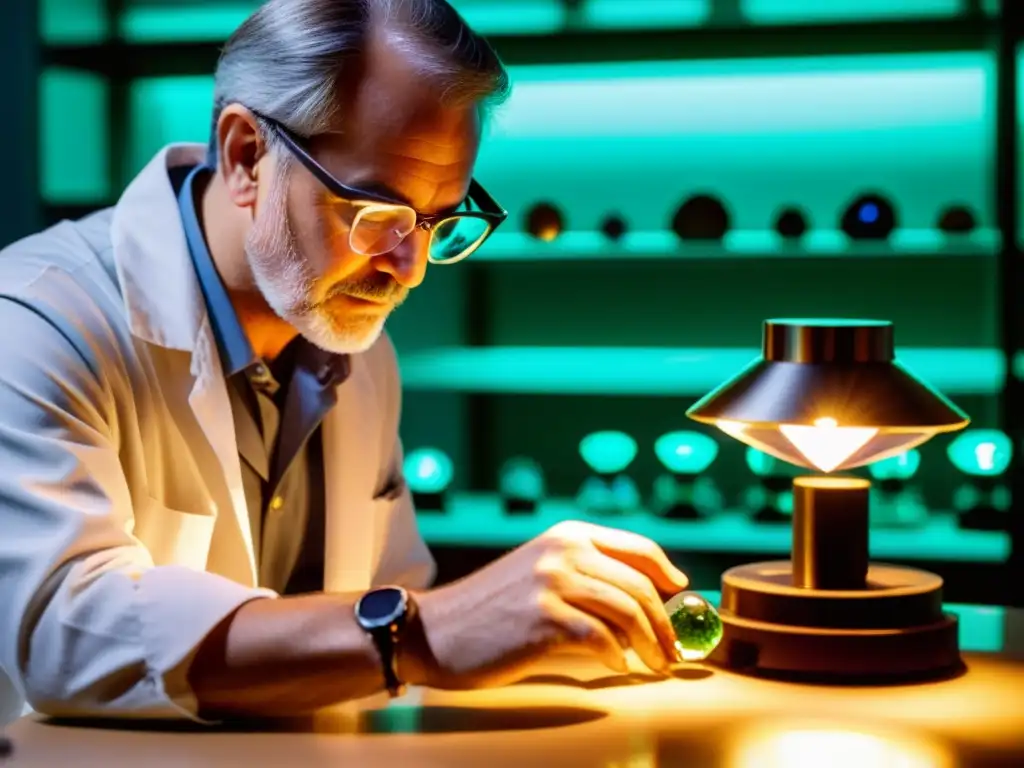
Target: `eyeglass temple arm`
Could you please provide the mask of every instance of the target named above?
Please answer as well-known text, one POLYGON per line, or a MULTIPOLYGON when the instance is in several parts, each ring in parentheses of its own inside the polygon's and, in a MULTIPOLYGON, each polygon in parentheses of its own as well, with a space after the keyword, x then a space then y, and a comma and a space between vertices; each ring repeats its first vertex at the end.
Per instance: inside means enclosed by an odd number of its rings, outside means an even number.
POLYGON ((474 177, 471 181, 469 191, 471 196, 478 197, 494 210, 502 215, 507 215, 507 211, 497 202, 474 177))

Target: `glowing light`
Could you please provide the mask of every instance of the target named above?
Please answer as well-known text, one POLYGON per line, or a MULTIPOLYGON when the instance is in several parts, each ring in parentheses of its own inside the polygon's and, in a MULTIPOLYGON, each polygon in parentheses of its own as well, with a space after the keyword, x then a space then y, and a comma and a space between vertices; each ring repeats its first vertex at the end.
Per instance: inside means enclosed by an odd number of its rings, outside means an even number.
POLYGON ((727 764, 731 768, 806 768, 826 765, 832 768, 851 768, 865 766, 897 768, 948 768, 951 764, 948 753, 936 745, 899 733, 875 733, 865 730, 853 730, 836 723, 767 723, 737 740, 737 747, 727 764))
POLYGON ((598 474, 615 474, 623 471, 629 466, 637 455, 638 447, 634 438, 624 432, 609 430, 592 433, 583 438, 579 446, 580 455, 589 467, 598 474))
POLYGON ((746 449, 745 458, 746 464, 753 474, 759 477, 768 477, 780 471, 780 459, 751 446, 746 449))
POLYGON ((779 430, 808 461, 823 472, 831 472, 842 464, 861 448, 878 433, 878 428, 850 427, 839 427, 835 419, 826 417, 815 420, 814 426, 790 425, 780 425, 779 430))
POLYGON ((719 450, 718 444, 711 438, 699 432, 691 431, 680 431, 664 434, 655 443, 655 453, 660 462, 673 473, 694 475, 705 471, 715 459, 719 450))
POLYGON ((513 457, 503 464, 499 472, 499 488, 501 495, 507 498, 531 500, 536 501, 543 497, 545 490, 545 485, 543 472, 539 464, 530 458, 524 457, 513 457))
POLYGON ((410 452, 406 457, 404 463, 404 471, 407 483, 412 491, 418 493, 440 493, 445 490, 452 480, 454 472, 452 461, 445 453, 438 449, 432 448, 422 448, 410 452))
POLYGON ((975 448, 975 455, 978 467, 983 471, 990 471, 994 469, 995 463, 994 459, 997 447, 994 443, 987 442, 979 445, 975 448))
POLYGON ((952 463, 964 474, 979 476, 995 476, 1006 472, 1012 458, 1013 444, 1009 437, 1001 431, 988 429, 973 429, 963 433, 949 445, 947 452, 952 463))
POLYGON ((737 422, 721 420, 717 422, 717 427, 731 437, 741 440, 743 439, 743 435, 747 428, 745 424, 737 422))

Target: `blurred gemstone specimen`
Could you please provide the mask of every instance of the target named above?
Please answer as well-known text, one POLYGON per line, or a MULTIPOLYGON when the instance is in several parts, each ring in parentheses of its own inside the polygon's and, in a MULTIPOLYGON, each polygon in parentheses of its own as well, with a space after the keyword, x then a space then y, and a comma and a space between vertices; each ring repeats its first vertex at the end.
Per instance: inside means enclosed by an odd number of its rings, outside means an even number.
POLYGON ((716 608, 696 592, 686 591, 673 596, 665 605, 677 639, 675 644, 683 661, 699 661, 707 658, 720 642, 723 635, 723 625, 716 608))

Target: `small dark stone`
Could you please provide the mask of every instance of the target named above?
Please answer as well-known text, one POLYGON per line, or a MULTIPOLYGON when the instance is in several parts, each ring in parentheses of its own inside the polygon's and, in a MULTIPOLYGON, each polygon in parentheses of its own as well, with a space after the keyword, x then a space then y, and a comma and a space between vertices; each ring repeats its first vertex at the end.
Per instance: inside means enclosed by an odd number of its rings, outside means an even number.
POLYGON ((549 202, 540 202, 532 207, 527 213, 526 224, 527 232, 536 238, 545 241, 551 241, 558 237, 564 230, 565 226, 564 218, 559 209, 549 202))
POLYGON ((627 230, 626 221, 620 216, 612 214, 604 219, 601 225, 601 231, 610 239, 614 241, 621 239, 627 230))
POLYGON ((852 240, 884 240, 888 238, 897 225, 894 207, 886 198, 878 194, 866 194, 855 199, 847 208, 841 220, 841 228, 852 240))
POLYGON ((720 241, 730 228, 730 218, 728 212, 719 200, 709 195, 696 195, 685 201, 674 215, 671 226, 676 235, 683 240, 720 241))
POLYGON ((796 239, 802 237, 808 229, 807 221, 803 213, 799 210, 795 208, 788 208, 781 211, 776 221, 776 231, 785 238, 790 239, 796 239))
POLYGON ((942 232, 957 234, 966 234, 975 229, 977 225, 975 217, 968 207, 956 205, 945 209, 940 216, 938 223, 938 227, 942 232))

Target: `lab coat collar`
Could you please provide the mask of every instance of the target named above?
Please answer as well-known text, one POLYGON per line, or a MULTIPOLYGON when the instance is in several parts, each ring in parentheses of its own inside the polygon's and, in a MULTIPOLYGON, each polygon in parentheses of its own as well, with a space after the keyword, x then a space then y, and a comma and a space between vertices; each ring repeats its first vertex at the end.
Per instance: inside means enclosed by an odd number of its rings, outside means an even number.
POLYGON ((199 144, 172 144, 161 150, 132 181, 115 206, 111 228, 112 247, 125 307, 132 332, 137 337, 150 343, 176 350, 193 351, 199 332, 207 318, 201 291, 189 253, 176 194, 168 174, 169 169, 178 166, 193 166, 206 160, 206 147, 199 144))
POLYGON ((204 161, 205 149, 201 144, 165 146, 133 180, 115 207, 111 228, 114 257, 132 335, 154 345, 191 353, 190 373, 194 378, 187 402, 218 458, 226 485, 226 500, 234 513, 230 518, 237 547, 235 579, 253 585, 257 578, 253 543, 228 392, 215 338, 209 320, 201 287, 189 251, 177 196, 168 171, 172 167, 196 165, 204 161))

